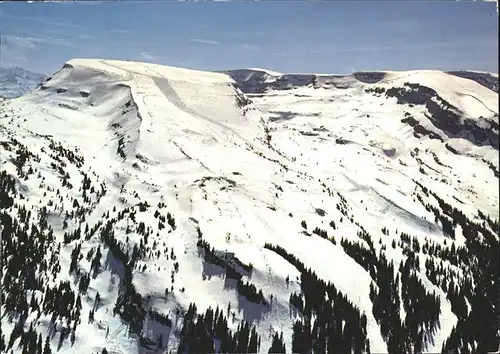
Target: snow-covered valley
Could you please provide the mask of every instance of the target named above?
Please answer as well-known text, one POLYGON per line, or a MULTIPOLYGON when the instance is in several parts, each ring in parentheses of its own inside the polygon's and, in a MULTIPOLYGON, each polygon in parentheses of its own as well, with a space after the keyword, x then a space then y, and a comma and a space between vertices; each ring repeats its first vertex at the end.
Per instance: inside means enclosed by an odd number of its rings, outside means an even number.
POLYGON ((284 75, 256 68, 215 73, 124 61, 79 59, 70 61, 34 92, 17 99, 0 101, 0 215, 2 219, 2 295, 0 344, 5 352, 65 353, 144 353, 275 352, 290 353, 482 352, 498 350, 499 142, 498 93, 484 84, 493 77, 426 71, 359 73, 348 75, 284 75))

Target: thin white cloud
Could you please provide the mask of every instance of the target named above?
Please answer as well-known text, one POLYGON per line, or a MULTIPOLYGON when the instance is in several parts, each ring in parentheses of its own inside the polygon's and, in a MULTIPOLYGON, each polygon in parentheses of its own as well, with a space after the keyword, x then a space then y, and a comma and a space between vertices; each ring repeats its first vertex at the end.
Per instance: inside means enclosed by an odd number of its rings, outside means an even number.
POLYGON ((281 57, 282 56, 286 56, 290 54, 285 52, 281 51, 283 52, 270 52, 264 53, 264 55, 269 56, 277 56, 281 57))
MULTIPOLYGON (((54 3, 64 5, 72 5, 77 2, 75 0, 36 0, 39 1, 50 3, 54 3)), ((81 5, 92 6, 100 4, 109 0, 104 1, 102 0, 80 0, 82 1, 77 1, 78 5, 81 5)), ((116 1, 120 1, 118 0, 113 0, 116 1)))
POLYGON ((190 42, 194 42, 199 43, 213 45, 219 45, 220 43, 216 41, 212 40, 200 39, 194 38, 196 39, 189 39, 190 42))
POLYGON ((33 37, 27 36, 11 35, 7 34, 5 35, 1 35, 0 38, 4 44, 8 47, 15 47, 27 49, 37 49, 40 45, 45 46, 49 45, 54 46, 74 47, 74 44, 65 39, 53 37, 33 37))
POLYGON ((64 39, 49 37, 33 37, 14 35, 8 35, 2 34, 0 37, 1 64, 5 66, 20 66, 25 67, 30 64, 34 64, 38 60, 34 59, 39 57, 39 51, 49 46, 70 47, 74 47, 73 44, 64 39))
POLYGON ((72 4, 73 2, 74 1, 64 0, 38 0, 45 3, 53 3, 65 5, 72 4))
POLYGON ((236 38, 242 40, 240 39, 257 38, 261 38, 265 36, 265 32, 251 31, 227 31, 219 33, 218 32, 218 36, 221 36, 225 38, 235 39, 236 38))
POLYGON ((78 1, 78 5, 83 5, 92 6, 100 4, 104 2, 105 1, 97 1, 85 0, 83 1, 78 1))
POLYGON ((125 34, 131 33, 131 31, 123 29, 109 29, 111 30, 106 30, 104 31, 109 31, 114 33, 118 33, 125 34))
MULTIPOLYGON (((4 17, 16 19, 21 20, 34 21, 51 26, 76 29, 88 31, 99 31, 103 32, 124 33, 130 33, 130 31, 125 29, 108 29, 98 28, 87 26, 78 25, 66 22, 54 21, 45 17, 18 16, 14 15, 8 14, 4 12, 2 15, 4 17)), ((84 3, 86 1, 82 1, 78 4, 84 3)))
POLYGON ((1 44, 0 46, 1 58, 0 65, 5 66, 19 66, 28 62, 28 59, 21 52, 11 48, 9 48, 1 44))
POLYGON ((159 58, 155 56, 148 52, 141 52, 140 54, 141 58, 152 61, 158 61, 159 58))
MULTIPOLYGON (((309 55, 324 55, 348 52, 379 52, 388 51, 419 50, 431 50, 446 47, 450 48, 471 47, 497 47, 498 45, 496 41, 492 40, 485 40, 479 41, 453 41, 445 42, 423 43, 412 43, 399 45, 363 46, 337 48, 333 47, 326 49, 303 51, 299 53, 295 53, 291 52, 285 54, 296 55, 298 54, 309 55)), ((275 56, 286 55, 282 52, 280 53, 264 53, 267 55, 275 56)))
POLYGON ((8 45, 3 41, 0 40, 0 65, 3 66, 8 66, 8 67, 25 65, 28 61, 26 56, 24 55, 25 50, 19 47, 12 47, 8 45))
POLYGON ((243 43, 241 44, 240 45, 240 46, 246 49, 253 50, 260 48, 258 46, 244 43, 243 43))
POLYGON ((61 27, 72 28, 85 29, 86 27, 81 26, 73 24, 54 21, 48 19, 43 17, 22 16, 18 16, 6 13, 3 13, 2 16, 5 17, 20 20, 34 21, 45 24, 55 26, 61 27))
POLYGON ((161 63, 167 65, 181 65, 183 61, 180 61, 171 57, 158 55, 152 53, 150 52, 144 51, 139 53, 139 56, 140 60, 144 60, 157 63, 161 63))
POLYGON ((13 37, 9 36, 3 35, 0 37, 2 41, 2 47, 12 48, 15 47, 22 49, 37 49, 38 47, 33 41, 27 38, 12 36, 13 37))

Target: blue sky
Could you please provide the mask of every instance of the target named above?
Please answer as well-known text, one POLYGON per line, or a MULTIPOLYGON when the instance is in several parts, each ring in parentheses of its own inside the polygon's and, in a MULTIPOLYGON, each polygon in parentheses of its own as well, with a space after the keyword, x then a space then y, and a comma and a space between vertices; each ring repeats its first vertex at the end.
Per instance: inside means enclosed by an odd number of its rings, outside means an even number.
POLYGON ((421 1, 334 1, 326 2, 284 1, 194 3, 130 1, 93 3, 0 3, 1 65, 6 66, 20 66, 35 71, 49 74, 57 70, 70 58, 92 57, 144 61, 176 66, 208 70, 217 70, 248 67, 260 67, 282 72, 344 73, 366 70, 395 70, 428 69, 455 70, 466 69, 498 72, 498 25, 496 4, 491 2, 421 1))

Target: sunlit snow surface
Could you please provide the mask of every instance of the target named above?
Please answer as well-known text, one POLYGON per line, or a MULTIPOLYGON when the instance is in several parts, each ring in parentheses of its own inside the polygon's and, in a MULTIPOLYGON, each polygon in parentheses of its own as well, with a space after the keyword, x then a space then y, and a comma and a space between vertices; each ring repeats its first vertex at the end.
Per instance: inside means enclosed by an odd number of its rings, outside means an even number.
MULTIPOLYGON (((267 351, 271 343, 270 329, 283 331, 286 347, 291 348, 292 325, 295 319, 289 310, 289 294, 300 289, 300 272, 281 257, 262 247, 267 242, 283 247, 348 297, 368 318, 368 337, 372 353, 386 352, 387 348, 373 315, 369 295, 370 275, 342 250, 340 239, 358 240, 356 221, 374 237, 373 243, 378 253, 380 237, 397 269, 404 256, 399 248, 390 248, 393 239, 399 240, 395 230, 440 243, 444 238, 441 226, 415 197, 415 179, 437 193, 448 203, 458 207, 472 219, 479 209, 498 219, 498 180, 480 157, 492 162, 498 170, 498 151, 490 146, 478 146, 465 139, 453 139, 443 134, 444 142, 426 137, 416 138, 411 127, 401 122, 405 111, 417 117, 426 128, 433 125, 423 115, 421 106, 398 105, 395 98, 377 97, 364 91, 368 87, 390 88, 410 81, 432 88, 471 119, 489 118, 498 121, 498 94, 471 80, 435 71, 387 72, 375 83, 363 83, 352 76, 318 76, 319 86, 304 85, 247 96, 252 102, 241 109, 236 102, 244 96, 229 75, 123 61, 71 60, 35 93, 2 104, 10 118, 0 117, 0 140, 13 136, 41 156, 40 169, 47 163, 40 150, 47 142, 35 134, 50 135, 65 146, 78 148, 85 158, 84 171, 93 170, 109 190, 86 221, 91 227, 106 211, 115 216, 124 206, 146 201, 154 207, 136 215, 137 222, 143 221, 155 230, 149 240, 174 249, 180 266, 173 285, 175 290, 166 299, 164 291, 171 286, 172 261, 162 257, 139 262, 147 265, 147 270, 134 272, 134 283, 143 297, 150 295, 150 307, 175 319, 175 310, 195 302, 200 313, 210 306, 226 309, 229 302, 236 316, 228 324, 235 329, 242 318, 259 325, 262 351, 267 351), (252 263, 254 270, 248 280, 264 293, 267 300, 273 294, 273 306, 269 309, 250 303, 225 282, 224 273, 203 261, 197 250, 197 224, 203 232, 203 237, 217 250, 231 252, 245 264, 252 263), (158 222, 153 215, 157 202, 165 202, 178 227, 170 233, 168 226, 157 234, 158 222), (316 235, 308 236, 303 233, 302 220, 306 221, 309 233, 317 226, 336 238, 336 245, 316 235), (346 199, 353 223, 335 207, 340 201, 337 191, 346 199), (125 161, 117 154, 118 134, 124 136, 125 161), (422 165, 411 155, 417 147, 426 175, 419 171, 422 165), (446 141, 462 154, 456 155, 445 148, 446 141), (380 229, 385 226, 391 230, 390 236, 383 236, 380 229), (326 211, 326 216, 317 215, 317 208, 326 211), (333 220, 338 227, 334 231, 328 224, 333 220), (437 164, 431 152, 435 153, 443 165, 437 164), (209 176, 223 178, 200 181, 209 176), (337 138, 349 143, 338 145, 337 138)), ((59 353, 89 353, 107 348, 108 352, 129 353, 141 351, 136 338, 127 336, 127 327, 112 313, 118 291, 119 271, 110 260, 104 271, 89 283, 89 300, 85 301, 75 345, 65 342, 59 353), (104 301, 91 325, 86 318, 97 290, 104 301)), ((421 261, 423 282, 441 295, 441 325, 428 352, 439 352, 456 321, 445 294, 426 280, 424 267, 421 261)), ((25 182, 27 205, 45 204, 50 197, 37 192, 38 182, 25 182)), ((248 81, 248 74, 260 75, 262 81, 271 81, 282 74, 256 69, 248 69, 239 76, 248 81)), ((62 277, 70 278, 67 269, 73 247, 69 245, 61 248, 62 277)), ((115 226, 115 238, 139 243, 139 236, 125 235, 126 220, 115 226)), ((180 323, 168 333, 168 348, 176 348, 180 323)), ((0 156, 1 169, 15 173, 6 155, 0 156)), ((56 183, 57 175, 45 167, 46 184, 56 183)), ((54 217, 53 226, 62 238, 61 221, 54 217)), ((82 250, 88 249, 99 241, 95 238, 83 243, 82 250)), ((12 325, 1 319, 4 333, 10 333, 12 325)), ((154 323, 146 321, 144 331, 155 332, 154 323)), ((91 266, 84 258, 79 266, 87 270, 91 266)), ((74 178, 81 178, 75 169, 74 178)))

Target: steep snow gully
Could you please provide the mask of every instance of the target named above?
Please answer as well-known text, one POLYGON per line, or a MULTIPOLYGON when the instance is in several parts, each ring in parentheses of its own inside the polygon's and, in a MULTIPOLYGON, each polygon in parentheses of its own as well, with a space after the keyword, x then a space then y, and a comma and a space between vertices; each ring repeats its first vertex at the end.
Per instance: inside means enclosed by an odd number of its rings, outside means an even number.
POLYGON ((92 59, 72 59, 33 92, 17 99, 0 101, 0 218, 2 222, 2 285, 0 351, 40 353, 153 353, 266 352, 323 353, 484 352, 498 350, 499 238, 498 76, 487 73, 422 71, 357 73, 349 75, 283 74, 261 69, 206 72, 143 63, 92 59))

